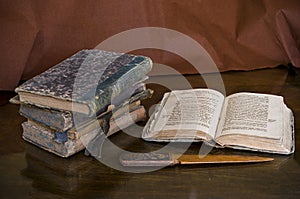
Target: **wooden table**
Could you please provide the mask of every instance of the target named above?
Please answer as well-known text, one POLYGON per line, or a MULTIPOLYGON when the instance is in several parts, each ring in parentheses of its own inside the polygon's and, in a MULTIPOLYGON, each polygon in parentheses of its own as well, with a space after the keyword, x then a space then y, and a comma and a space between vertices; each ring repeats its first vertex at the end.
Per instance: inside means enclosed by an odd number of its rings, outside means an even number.
MULTIPOLYGON (((275 158, 274 162, 252 164, 204 165, 197 165, 166 167, 152 172, 140 173, 125 172, 113 169, 103 164, 92 157, 87 157, 81 152, 67 159, 60 158, 23 141, 21 123, 26 120, 18 114, 18 106, 10 104, 0 106, 0 198, 130 198, 298 198, 300 194, 300 135, 300 69, 292 72, 284 67, 244 72, 231 72, 221 73, 227 95, 235 92, 244 91, 278 94, 284 96, 286 104, 293 110, 295 118, 296 150, 294 154, 289 156, 259 153, 261 155, 275 158)), ((162 147, 162 144, 145 142, 140 139, 121 132, 109 138, 115 145, 125 150, 134 151, 150 151, 162 147)), ((183 88, 187 86, 180 83, 178 76, 151 77, 148 86, 154 90, 155 94, 151 99, 143 102, 148 109, 154 104, 158 103, 162 96, 163 92, 167 91, 170 84, 175 88, 183 88)), ((185 76, 185 79, 189 81, 192 87, 206 87, 204 78, 216 76, 216 74, 209 74, 203 77, 197 75, 185 76)), ((235 154, 259 154, 256 153, 226 149, 217 151, 217 153, 235 154)), ((192 153, 198 153, 201 143, 194 143, 187 150, 192 153)))

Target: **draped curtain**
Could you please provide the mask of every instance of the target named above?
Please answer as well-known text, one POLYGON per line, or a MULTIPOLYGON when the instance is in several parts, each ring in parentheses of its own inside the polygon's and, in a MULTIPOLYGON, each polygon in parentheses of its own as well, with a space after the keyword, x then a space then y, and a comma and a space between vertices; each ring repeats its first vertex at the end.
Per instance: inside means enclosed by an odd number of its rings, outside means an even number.
MULTIPOLYGON (((201 44, 211 57, 220 71, 237 70, 250 70, 290 63, 300 68, 300 55, 299 51, 300 41, 300 0, 228 0, 224 1, 216 0, 128 0, 124 1, 116 0, 97 0, 93 1, 69 0, 62 1, 58 0, 46 1, 30 0, 26 1, 6 0, 0 0, 0 37, 1 60, 0 71, 0 90, 12 90, 19 84, 20 80, 26 80, 36 75, 82 49, 93 48, 106 39, 123 31, 143 27, 161 27, 177 31, 186 35, 201 44)), ((165 64, 184 74, 190 74, 198 72, 188 62, 174 53, 155 49, 141 49, 132 53, 142 54, 149 56, 157 63, 165 64)), ((161 71, 162 75, 167 74, 161 71)))

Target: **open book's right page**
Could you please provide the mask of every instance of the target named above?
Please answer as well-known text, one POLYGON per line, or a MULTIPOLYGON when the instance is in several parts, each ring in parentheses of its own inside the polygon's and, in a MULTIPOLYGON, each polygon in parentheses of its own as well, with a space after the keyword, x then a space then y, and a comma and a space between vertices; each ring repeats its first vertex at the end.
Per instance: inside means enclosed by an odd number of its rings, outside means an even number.
POLYGON ((285 105, 281 96, 251 93, 237 93, 226 97, 220 119, 216 136, 215 138, 216 142, 223 146, 228 146, 234 148, 278 153, 287 154, 294 152, 293 121, 293 116, 291 111, 285 105))

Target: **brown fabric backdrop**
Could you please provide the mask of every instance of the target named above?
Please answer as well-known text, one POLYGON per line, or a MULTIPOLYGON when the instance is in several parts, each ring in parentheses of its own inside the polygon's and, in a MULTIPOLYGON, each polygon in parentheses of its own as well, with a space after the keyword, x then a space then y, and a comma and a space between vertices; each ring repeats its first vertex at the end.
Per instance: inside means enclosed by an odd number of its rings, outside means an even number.
MULTIPOLYGON (((70 0, 42 1, 34 0, 28 1, 0 0, 0 21, 1 25, 0 34, 1 38, 0 47, 1 53, 0 58, 1 62, 0 73, 0 90, 11 90, 15 88, 21 79, 25 80, 36 75, 83 48, 93 48, 108 37, 129 29, 143 27, 163 27, 178 31, 189 36, 201 44, 209 53, 221 71, 234 70, 248 70, 267 67, 272 67, 282 64, 291 63, 300 68, 300 55, 299 51, 300 41, 300 0, 229 0, 225 1, 213 0, 130 0, 123 1, 117 0, 102 0, 92 1, 70 0)), ((134 53, 149 55, 155 62, 169 65, 182 73, 192 73, 197 72, 187 62, 172 53, 159 50, 140 50, 134 53)))

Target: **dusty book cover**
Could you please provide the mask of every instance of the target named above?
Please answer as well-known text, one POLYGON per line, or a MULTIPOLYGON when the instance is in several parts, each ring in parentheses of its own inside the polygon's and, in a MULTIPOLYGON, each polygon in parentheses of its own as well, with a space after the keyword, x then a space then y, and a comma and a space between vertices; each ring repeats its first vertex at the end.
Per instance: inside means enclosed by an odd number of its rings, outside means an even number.
POLYGON ((91 132, 93 132, 99 128, 102 128, 102 132, 98 132, 101 133, 106 132, 106 136, 109 136, 119 131, 120 130, 129 126, 136 122, 143 120, 145 117, 145 110, 143 106, 137 105, 129 112, 123 110, 120 114, 117 112, 111 117, 107 127, 107 132, 105 131, 106 123, 105 118, 100 118, 99 120, 95 120, 78 129, 72 129, 65 131, 56 131, 41 124, 30 120, 22 123, 23 131, 23 139, 45 150, 55 154, 62 157, 68 157, 84 149, 85 147, 80 137, 84 135, 87 135, 91 132))
POLYGON ((20 95, 20 101, 31 104, 66 110, 75 110, 89 115, 96 114, 102 108, 107 105, 119 95, 123 91, 130 86, 142 81, 146 78, 146 74, 152 69, 152 63, 151 59, 147 57, 99 50, 82 50, 51 68, 27 81, 14 90, 20 95))
MULTIPOLYGON (((82 124, 94 119, 94 117, 90 117, 89 115, 78 113, 73 114, 72 111, 56 110, 57 109, 44 108, 24 103, 20 103, 19 113, 23 116, 29 119, 33 120, 53 129, 60 131, 65 131, 74 127, 74 121, 77 124, 82 124)), ((144 84, 139 84, 138 88, 132 87, 130 88, 120 94, 113 103, 113 106, 117 108, 127 103, 131 103, 135 101, 143 100, 149 98, 151 95, 151 91, 145 88, 144 84)), ((111 109, 108 107, 104 107, 99 113, 96 117, 98 117, 111 109)))

